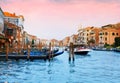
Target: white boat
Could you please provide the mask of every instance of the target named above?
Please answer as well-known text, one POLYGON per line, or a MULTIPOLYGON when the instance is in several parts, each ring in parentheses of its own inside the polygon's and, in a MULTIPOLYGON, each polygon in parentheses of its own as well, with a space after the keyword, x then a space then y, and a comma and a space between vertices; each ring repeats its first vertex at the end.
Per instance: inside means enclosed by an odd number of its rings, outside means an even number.
POLYGON ((91 51, 90 49, 82 47, 76 47, 74 50, 74 54, 85 55, 89 54, 87 53, 91 51))

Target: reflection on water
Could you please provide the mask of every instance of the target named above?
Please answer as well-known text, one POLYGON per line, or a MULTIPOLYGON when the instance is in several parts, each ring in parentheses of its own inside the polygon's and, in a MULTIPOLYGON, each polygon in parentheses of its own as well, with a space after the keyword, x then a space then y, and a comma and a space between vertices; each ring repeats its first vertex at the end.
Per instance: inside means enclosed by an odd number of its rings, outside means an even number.
POLYGON ((69 62, 69 65, 70 69, 69 71, 72 75, 75 71, 75 68, 74 70, 75 65, 74 60, 73 62, 69 62))
POLYGON ((119 83, 120 77, 120 71, 119 73, 120 65, 120 53, 113 52, 99 51, 93 51, 88 54, 89 55, 83 56, 79 55, 75 55, 75 61, 68 61, 68 53, 66 52, 63 54, 55 58, 49 62, 50 61, 38 60, 31 61, 21 60, 17 61, 13 60, 5 61, 0 61, 0 83, 119 83))
POLYGON ((92 56, 89 54, 85 55, 75 55, 76 60, 77 59, 90 57, 92 56))

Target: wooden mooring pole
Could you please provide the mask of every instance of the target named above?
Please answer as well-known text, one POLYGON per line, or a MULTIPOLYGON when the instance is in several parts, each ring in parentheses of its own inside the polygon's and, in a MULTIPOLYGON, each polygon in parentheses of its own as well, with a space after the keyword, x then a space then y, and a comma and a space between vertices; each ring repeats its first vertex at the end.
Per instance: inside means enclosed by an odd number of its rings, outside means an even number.
POLYGON ((70 62, 72 58, 73 62, 75 60, 74 57, 74 47, 73 43, 70 43, 69 50, 69 60, 70 62))
POLYGON ((28 61, 30 57, 30 45, 28 45, 28 50, 27 48, 28 52, 27 59, 28 61))
POLYGON ((50 62, 51 54, 51 43, 49 43, 49 60, 50 62))
POLYGON ((8 60, 8 56, 9 50, 9 44, 7 40, 6 45, 6 60, 8 60))

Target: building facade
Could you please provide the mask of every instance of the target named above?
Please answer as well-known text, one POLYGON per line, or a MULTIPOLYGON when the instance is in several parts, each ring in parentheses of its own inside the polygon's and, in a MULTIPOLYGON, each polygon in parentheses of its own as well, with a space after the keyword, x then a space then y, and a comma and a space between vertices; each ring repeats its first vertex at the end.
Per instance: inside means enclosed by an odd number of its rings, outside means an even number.
POLYGON ((78 37, 77 42, 78 40, 79 44, 83 44, 93 46, 100 44, 98 43, 99 41, 99 36, 98 38, 99 34, 99 28, 93 27, 88 27, 84 28, 80 28, 78 31, 78 37))
POLYGON ((4 36, 5 38, 4 29, 4 14, 1 8, 0 9, 0 52, 3 52, 3 48, 5 47, 5 41, 4 36))
POLYGON ((4 36, 3 29, 4 31, 4 14, 1 8, 0 9, 0 35, 3 36, 4 36))
POLYGON ((68 46, 69 41, 70 39, 70 37, 66 37, 62 40, 63 46, 68 46))
POLYGON ((8 12, 4 12, 5 18, 4 16, 4 21, 6 26, 4 27, 5 29, 4 30, 6 31, 4 31, 6 35, 12 43, 14 46, 15 44, 18 49, 22 49, 23 47, 23 30, 24 32, 23 28, 24 29, 23 25, 24 21, 24 17, 20 15, 21 16, 16 16, 16 15, 14 12, 13 14, 8 12), (8 34, 9 33, 11 34, 8 34))
POLYGON ((114 40, 116 37, 120 37, 120 29, 112 28, 106 27, 104 27, 100 29, 99 34, 99 46, 103 46, 103 45, 107 44, 111 45, 114 44, 115 41, 114 40))

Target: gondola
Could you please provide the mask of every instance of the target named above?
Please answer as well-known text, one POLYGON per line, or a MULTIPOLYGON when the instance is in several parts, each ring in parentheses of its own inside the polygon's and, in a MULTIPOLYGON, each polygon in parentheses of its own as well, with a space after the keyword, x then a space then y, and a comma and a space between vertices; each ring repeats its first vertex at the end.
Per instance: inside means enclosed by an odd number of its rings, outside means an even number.
MULTIPOLYGON (((13 59, 17 60, 22 59, 32 60, 41 59, 45 60, 53 58, 64 53, 64 51, 60 51, 62 52, 50 53, 49 53, 45 55, 41 54, 37 55, 29 55, 31 56, 25 55, 8 55, 8 59, 13 59)), ((0 55, 0 59, 6 59, 6 55, 0 55)))

